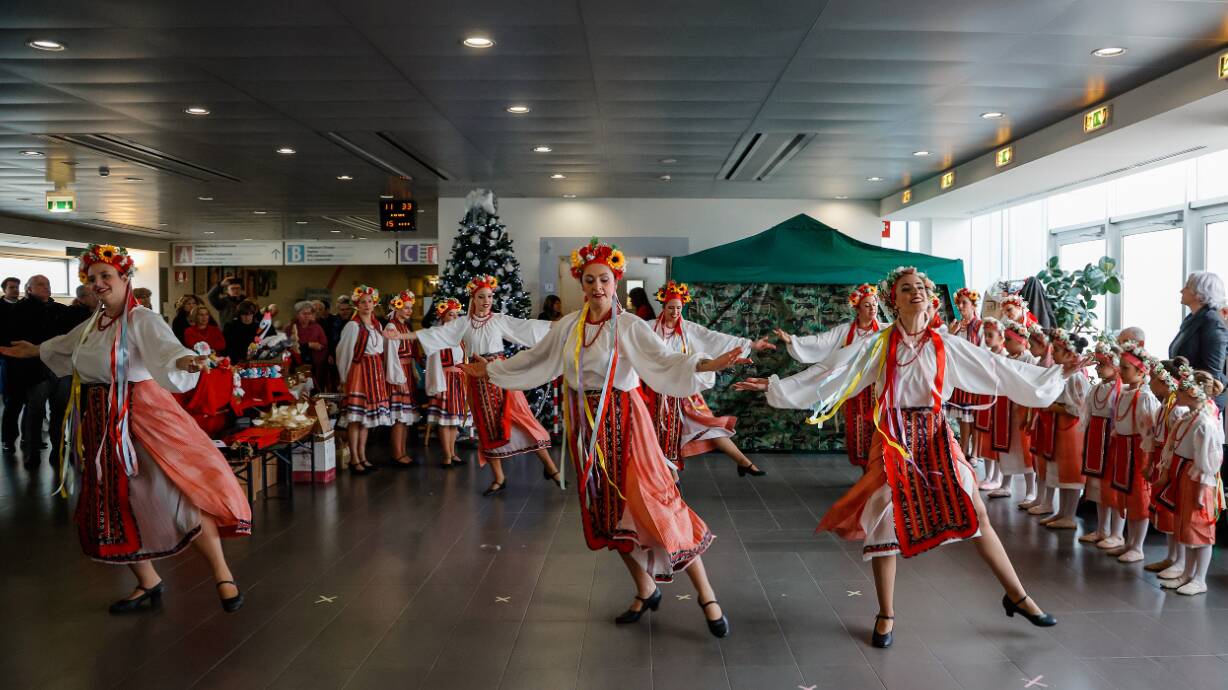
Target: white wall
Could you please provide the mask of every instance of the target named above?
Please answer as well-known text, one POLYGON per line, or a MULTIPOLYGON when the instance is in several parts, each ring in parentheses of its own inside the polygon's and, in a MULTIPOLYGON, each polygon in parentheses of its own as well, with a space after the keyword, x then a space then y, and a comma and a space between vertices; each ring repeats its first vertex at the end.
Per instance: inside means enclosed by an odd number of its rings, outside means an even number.
MULTIPOLYGON (((799 213, 804 213, 859 240, 877 245, 881 232, 877 201, 770 200, 758 199, 597 199, 499 198, 499 215, 514 240, 526 288, 533 294, 535 310, 541 298, 539 287, 540 237, 575 236, 580 242, 594 235, 614 237, 687 237, 692 253, 756 234, 799 213)), ((441 270, 446 264, 459 221, 465 213, 463 198, 440 198, 438 208, 441 270)))

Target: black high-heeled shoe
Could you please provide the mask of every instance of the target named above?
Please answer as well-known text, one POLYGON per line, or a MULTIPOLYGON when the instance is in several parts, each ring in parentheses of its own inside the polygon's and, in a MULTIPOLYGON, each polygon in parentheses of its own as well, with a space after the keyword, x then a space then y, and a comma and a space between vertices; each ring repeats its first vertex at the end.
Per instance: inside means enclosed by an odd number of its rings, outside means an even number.
POLYGON ((872 636, 871 643, 873 647, 883 649, 890 647, 893 642, 893 630, 880 634, 877 630, 877 624, 878 620, 894 620, 894 616, 886 616, 879 614, 875 618, 875 625, 872 631, 872 636))
POLYGON ((1029 598, 1026 594, 1017 601, 1013 602, 1009 599, 1008 595, 1004 594, 1002 600, 1003 606, 1008 617, 1012 617, 1017 613, 1024 617, 1034 625, 1040 627, 1051 627, 1057 624, 1056 619, 1051 615, 1043 612, 1040 614, 1031 614, 1020 608, 1020 605, 1029 598))
POLYGON ((134 599, 124 599, 114 602, 109 608, 109 614, 123 614, 137 611, 148 601, 151 612, 161 607, 161 598, 164 591, 163 583, 161 581, 149 589, 139 585, 135 588, 140 591, 141 595, 134 599))
POLYGON ((553 481, 558 487, 562 488, 561 479, 561 471, 556 470, 555 472, 551 473, 547 470, 543 470, 543 478, 548 481, 553 481))
POLYGON ((716 637, 721 638, 726 637, 729 633, 730 626, 727 617, 722 613, 721 617, 715 620, 706 619, 706 607, 720 603, 715 599, 708 602, 700 602, 699 605, 705 612, 705 619, 710 633, 716 637))
POLYGON ((637 611, 629 609, 615 618, 615 624, 626 624, 638 622, 645 612, 650 610, 655 611, 659 608, 660 603, 662 599, 662 594, 659 588, 648 598, 639 597, 637 594, 636 599, 642 603, 641 609, 637 611))
POLYGON ((503 492, 506 488, 506 481, 502 483, 496 482, 486 489, 483 493, 483 497, 490 497, 503 492))
POLYGON ((758 477, 767 475, 766 471, 756 468, 753 464, 746 466, 737 465, 737 472, 739 477, 743 477, 747 475, 758 477))
MULTIPOLYGON (((237 611, 241 608, 244 602, 244 596, 240 590, 235 596, 230 598, 224 598, 220 599, 221 606, 225 612, 230 613, 237 611)), ((219 589, 223 585, 229 584, 235 586, 236 590, 239 589, 237 583, 231 580, 217 582, 216 585, 219 589)))

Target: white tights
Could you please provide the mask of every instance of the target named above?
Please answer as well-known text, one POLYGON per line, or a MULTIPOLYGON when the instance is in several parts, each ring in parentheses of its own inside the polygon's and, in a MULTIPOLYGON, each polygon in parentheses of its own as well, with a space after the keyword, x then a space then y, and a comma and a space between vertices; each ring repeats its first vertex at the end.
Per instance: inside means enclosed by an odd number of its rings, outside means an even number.
POLYGON ((1212 549, 1207 545, 1183 545, 1186 556, 1183 577, 1204 585, 1212 554, 1212 549))

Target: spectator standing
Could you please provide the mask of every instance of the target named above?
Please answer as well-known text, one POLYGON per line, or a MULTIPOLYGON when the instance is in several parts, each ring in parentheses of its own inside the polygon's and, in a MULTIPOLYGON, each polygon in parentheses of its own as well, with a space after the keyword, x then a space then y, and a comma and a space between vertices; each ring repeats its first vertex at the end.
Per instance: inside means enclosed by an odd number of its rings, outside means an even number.
MULTIPOLYGON (((4 409, 0 436, 2 440, 4 452, 9 453, 14 452, 19 434, 18 423, 22 407, 17 401, 14 395, 11 400, 6 388, 7 378, 6 371, 8 357, 0 357, 0 392, 4 397, 4 409)), ((20 280, 15 277, 6 277, 0 284, 3 291, 0 300, 0 343, 8 345, 7 336, 3 331, 10 322, 11 309, 20 299, 20 280)))
POLYGON ((238 306, 236 316, 226 323, 223 334, 226 345, 225 354, 234 364, 248 359, 248 346, 254 342, 259 326, 257 319, 257 309, 256 304, 244 301, 238 306))
MULTIPOLYGON (((60 377, 55 381, 50 400, 50 428, 49 435, 53 452, 51 459, 53 467, 58 468, 58 448, 66 411, 71 394, 71 375, 60 377)), ((98 307, 98 297, 88 285, 79 285, 76 289, 76 296, 70 305, 64 309, 55 333, 57 335, 68 333, 78 325, 91 318, 98 307)))
POLYGON ((322 327, 315 320, 315 306, 310 301, 301 301, 295 304, 295 319, 289 324, 289 337, 296 345, 297 363, 311 365, 313 380, 318 388, 322 386, 323 373, 327 366, 328 340, 322 327))
POLYGON ((642 287, 637 287, 630 290, 628 294, 633 308, 636 315, 642 319, 648 321, 654 321, 657 315, 649 300, 647 293, 642 287))
MULTIPOLYGON (((6 410, 18 399, 24 406, 21 422, 21 439, 27 467, 36 466, 41 451, 47 447, 42 440, 48 405, 57 379, 39 359, 10 359, 6 362, 6 410)), ((39 344, 59 334, 62 326, 66 307, 52 301, 50 282, 46 276, 34 275, 26 282, 26 296, 12 305, 5 321, 4 334, 0 341, 8 344, 18 341, 27 341, 34 344, 39 344)))
POLYGON ((182 341, 187 348, 195 350, 196 344, 200 342, 205 342, 213 352, 220 353, 226 352, 226 340, 222 331, 215 324, 211 323, 211 316, 207 307, 199 304, 192 312, 192 325, 185 329, 182 341))
POLYGON ((226 276, 206 294, 209 302, 217 312, 219 322, 225 325, 230 324, 237 314, 239 307, 245 300, 242 284, 232 276, 226 276))
POLYGON ((538 320, 553 321, 558 321, 563 316, 561 299, 557 295, 551 294, 544 299, 542 310, 537 317, 538 320))
MULTIPOLYGON (((1228 382, 1225 375, 1225 361, 1228 354, 1228 329, 1219 315, 1219 309, 1226 304, 1225 285, 1221 277, 1212 272, 1199 271, 1190 274, 1181 292, 1181 303, 1191 311, 1182 321, 1178 333, 1169 346, 1169 358, 1182 356, 1189 360, 1192 369, 1209 372, 1222 383, 1228 382)), ((1226 396, 1222 391, 1215 399, 1216 404, 1223 411, 1226 396)))
POLYGON ((322 392, 331 392, 336 390, 339 383, 336 368, 335 351, 341 329, 344 324, 339 317, 330 312, 330 303, 328 299, 313 300, 316 311, 316 321, 325 335, 326 343, 325 366, 321 367, 320 376, 316 381, 318 389, 322 392))
POLYGON ((158 314, 158 310, 154 308, 151 301, 152 299, 152 292, 149 288, 137 287, 132 290, 133 296, 140 305, 158 314))
MULTIPOLYGON (((192 313, 196 307, 204 305, 204 301, 195 294, 185 294, 176 301, 175 310, 176 310, 171 322, 172 330, 178 340, 183 341, 183 332, 192 324, 191 317, 192 313)), ((211 323, 217 324, 218 322, 211 317, 211 323)))

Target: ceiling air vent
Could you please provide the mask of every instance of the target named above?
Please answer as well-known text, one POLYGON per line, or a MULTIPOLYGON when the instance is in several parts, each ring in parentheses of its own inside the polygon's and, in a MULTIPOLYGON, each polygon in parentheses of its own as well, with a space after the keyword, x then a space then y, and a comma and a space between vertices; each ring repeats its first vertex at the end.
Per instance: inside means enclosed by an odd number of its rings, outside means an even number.
POLYGON ((85 148, 143 167, 203 182, 225 181, 241 183, 241 179, 218 170, 190 161, 142 144, 112 134, 61 134, 59 135, 46 135, 47 139, 85 148))
POLYGON ((733 181, 767 181, 789 160, 809 143, 816 134, 758 133, 745 135, 733 150, 718 175, 718 179, 733 181))
POLYGON ((343 217, 325 216, 320 216, 325 220, 349 227, 353 229, 369 232, 376 232, 380 230, 380 226, 376 221, 361 217, 352 215, 342 216, 343 217))

